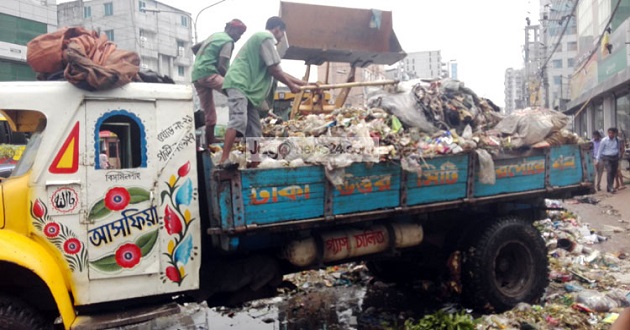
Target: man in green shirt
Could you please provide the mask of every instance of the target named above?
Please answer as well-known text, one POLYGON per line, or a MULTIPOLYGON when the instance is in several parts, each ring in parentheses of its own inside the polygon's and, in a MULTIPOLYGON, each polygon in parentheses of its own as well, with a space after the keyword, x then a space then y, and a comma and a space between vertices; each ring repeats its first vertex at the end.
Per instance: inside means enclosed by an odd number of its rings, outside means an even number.
POLYGON ((246 26, 239 19, 234 19, 227 23, 223 32, 218 32, 211 35, 202 43, 197 52, 192 74, 192 80, 198 95, 201 106, 205 113, 206 147, 215 142, 214 131, 217 120, 217 116, 213 96, 213 90, 223 93, 223 81, 228 68, 235 42, 239 40, 242 35, 246 30, 246 26))
POLYGON ((226 163, 238 132, 244 137, 262 137, 262 132, 258 109, 261 107, 271 92, 274 78, 283 83, 294 93, 299 92, 301 87, 307 83, 283 71, 280 65, 281 60, 275 46, 284 36, 286 24, 280 17, 273 16, 266 21, 266 31, 258 32, 251 36, 239 51, 227 72, 223 86, 228 96, 229 120, 226 132, 223 151, 219 167, 233 167, 226 163))

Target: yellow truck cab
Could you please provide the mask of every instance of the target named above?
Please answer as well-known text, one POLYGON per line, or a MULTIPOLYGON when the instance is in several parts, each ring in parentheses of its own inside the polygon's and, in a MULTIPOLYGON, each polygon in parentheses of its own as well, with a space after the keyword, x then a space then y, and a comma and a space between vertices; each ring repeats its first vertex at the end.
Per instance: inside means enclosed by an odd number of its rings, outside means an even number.
POLYGON ((114 301, 119 305, 146 297, 170 296, 174 293, 197 289, 200 258, 196 258, 200 244, 199 214, 196 206, 197 190, 194 125, 192 115, 192 92, 189 86, 135 83, 106 92, 92 93, 81 90, 66 82, 0 82, 0 110, 15 131, 32 133, 25 151, 11 176, 0 184, 0 318, 13 329, 30 329, 49 328, 55 322, 64 328, 92 328, 89 318, 79 316, 114 301), (103 165, 103 154, 107 155, 108 165, 103 165))

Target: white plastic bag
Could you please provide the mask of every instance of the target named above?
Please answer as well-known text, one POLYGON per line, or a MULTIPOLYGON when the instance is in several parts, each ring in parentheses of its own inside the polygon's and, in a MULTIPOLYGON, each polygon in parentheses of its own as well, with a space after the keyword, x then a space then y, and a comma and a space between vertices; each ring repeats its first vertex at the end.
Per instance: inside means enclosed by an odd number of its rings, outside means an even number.
POLYGON ((484 149, 477 149, 476 152, 478 156, 479 162, 479 181, 484 184, 488 184, 493 185, 496 183, 496 174, 493 160, 491 155, 484 149))

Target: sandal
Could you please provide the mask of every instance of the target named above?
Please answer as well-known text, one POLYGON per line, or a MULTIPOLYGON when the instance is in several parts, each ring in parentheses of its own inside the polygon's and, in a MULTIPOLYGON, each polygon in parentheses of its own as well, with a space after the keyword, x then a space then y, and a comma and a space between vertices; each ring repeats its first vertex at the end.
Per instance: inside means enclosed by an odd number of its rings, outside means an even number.
POLYGON ((215 166, 216 170, 220 170, 233 171, 237 170, 240 164, 232 162, 228 160, 226 162, 218 164, 215 166))

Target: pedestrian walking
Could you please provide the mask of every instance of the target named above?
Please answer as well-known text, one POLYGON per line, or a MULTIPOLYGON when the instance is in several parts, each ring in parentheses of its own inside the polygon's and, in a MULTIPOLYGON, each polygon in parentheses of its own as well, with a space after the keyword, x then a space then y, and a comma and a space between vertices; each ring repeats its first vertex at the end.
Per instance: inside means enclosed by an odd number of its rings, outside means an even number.
POLYGON ((604 169, 604 165, 603 162, 597 162, 596 159, 598 152, 602 136, 599 130, 593 132, 591 141, 593 145, 593 152, 592 157, 595 165, 596 175, 596 187, 597 191, 601 191, 601 181, 604 169))
POLYGON ((618 131, 616 127, 610 127, 607 132, 609 134, 601 140, 596 158, 596 167, 599 162, 604 162, 604 167, 607 173, 607 192, 614 193, 614 182, 618 172, 620 151, 620 142, 617 136, 618 131))
POLYGON ((620 146, 619 155, 617 174, 615 178, 615 188, 616 190, 620 190, 625 189, 624 179, 622 171, 622 164, 623 156, 625 152, 625 139, 621 130, 618 135, 619 145, 620 146))

